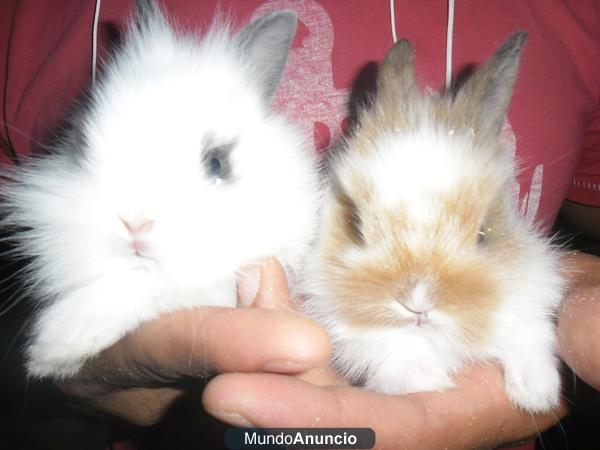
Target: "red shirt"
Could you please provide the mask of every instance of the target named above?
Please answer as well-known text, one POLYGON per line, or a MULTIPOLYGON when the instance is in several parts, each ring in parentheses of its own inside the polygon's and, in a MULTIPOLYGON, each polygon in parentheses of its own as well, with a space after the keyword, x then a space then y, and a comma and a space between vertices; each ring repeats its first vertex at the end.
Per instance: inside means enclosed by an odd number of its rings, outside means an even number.
MULTIPOLYGON (((484 2, 457 2, 454 16, 452 73, 454 79, 469 68, 481 65, 512 32, 525 28, 529 34, 508 118, 521 167, 518 190, 523 213, 551 225, 565 196, 582 203, 600 206, 600 3, 592 0, 552 1, 529 1, 488 0, 484 2)), ((300 23, 286 72, 274 106, 285 112, 314 136, 316 150, 325 149, 338 139, 343 129, 349 95, 354 85, 367 85, 392 42, 389 1, 333 0, 285 0, 257 1, 210 0, 198 1, 173 0, 165 2, 164 9, 183 28, 201 31, 210 23, 217 7, 231 14, 239 26, 251 17, 274 9, 289 8, 298 11, 300 23)), ((11 0, 0 5, 0 61, 4 66, 0 76, 4 126, 0 127, 0 139, 11 142, 18 154, 28 154, 49 138, 66 112, 90 81, 94 2, 64 0, 60 2, 17 1, 11 0)), ((444 83, 448 7, 446 0, 395 0, 395 27, 399 38, 408 38, 415 48, 417 77, 422 87, 442 88, 444 83)), ((106 54, 110 40, 115 40, 131 16, 131 3, 120 0, 102 0, 98 33, 101 56, 106 54)))

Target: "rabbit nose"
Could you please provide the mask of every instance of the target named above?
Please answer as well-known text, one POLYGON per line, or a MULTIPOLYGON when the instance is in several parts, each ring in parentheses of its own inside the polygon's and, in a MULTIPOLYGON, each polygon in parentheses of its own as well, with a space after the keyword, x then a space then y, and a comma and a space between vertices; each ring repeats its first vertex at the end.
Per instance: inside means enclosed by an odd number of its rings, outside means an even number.
POLYGON ((409 311, 415 314, 420 316, 422 315, 426 315, 427 313, 431 308, 431 307, 426 308, 422 309, 417 309, 412 306, 412 305, 405 303, 401 303, 404 308, 409 311))
POLYGON ((155 221, 152 219, 147 219, 147 218, 136 220, 127 220, 119 217, 121 221, 127 230, 130 234, 135 235, 144 234, 150 232, 154 226, 155 221))
POLYGON ((418 282, 412 289, 409 294, 405 300, 402 304, 406 309, 416 314, 424 314, 428 311, 433 308, 433 303, 431 299, 426 284, 418 282))

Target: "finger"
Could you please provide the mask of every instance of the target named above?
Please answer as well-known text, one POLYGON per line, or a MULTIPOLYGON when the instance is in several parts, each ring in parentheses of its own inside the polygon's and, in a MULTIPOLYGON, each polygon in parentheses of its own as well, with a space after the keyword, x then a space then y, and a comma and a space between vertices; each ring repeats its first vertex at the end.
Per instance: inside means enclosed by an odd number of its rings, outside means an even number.
POLYGON ((329 367, 325 366, 321 366, 296 375, 296 379, 319 386, 348 386, 349 382, 342 377, 329 367))
POLYGON ((563 304, 559 316, 559 347, 561 355, 567 364, 583 379, 595 388, 600 390, 600 258, 582 253, 574 252, 564 258, 565 274, 570 283, 568 295, 563 304))
MULTIPOLYGON (((238 282, 238 298, 243 305, 271 309, 293 311, 294 307, 290 298, 289 293, 286 274, 280 263, 274 257, 244 270, 238 282)), ((343 385, 343 380, 332 370, 325 366, 299 373, 296 378, 321 386, 336 384, 343 385)))
POLYGON ((104 352, 83 370, 79 378, 97 379, 100 372, 111 378, 110 382, 126 385, 135 379, 138 384, 146 381, 151 384, 157 381, 171 381, 184 375, 201 376, 213 371, 223 372, 234 371, 248 372, 256 370, 290 373, 299 372, 325 364, 329 357, 330 350, 328 337, 315 323, 299 315, 257 308, 228 308, 204 307, 167 314, 156 320, 144 324, 135 331, 104 352))
POLYGON ((482 365, 471 369, 457 380, 457 388, 444 392, 428 392, 402 396, 383 395, 353 387, 317 387, 290 377, 266 374, 230 374, 219 376, 212 380, 204 391, 203 402, 206 409, 218 418, 234 425, 252 424, 261 427, 367 427, 376 430, 377 448, 397 448, 399 441, 408 449, 468 448, 485 443, 490 446, 530 436, 554 423, 557 418, 556 413, 533 417, 526 413, 513 409, 504 393, 502 376, 498 368, 482 365))
MULTIPOLYGON (((194 374, 196 370, 207 368, 221 372, 238 371, 246 372, 259 370, 291 373, 303 371, 322 364, 330 357, 329 340, 326 334, 313 322, 303 317, 273 310, 255 309, 210 308, 204 311, 180 312, 167 318, 169 323, 159 325, 170 330, 162 334, 167 336, 153 349, 145 349, 160 358, 152 362, 156 365, 170 364, 182 368, 184 373, 194 374)), ((148 330, 141 331, 151 337, 156 333, 151 325, 148 330)))
POLYGON ((386 401, 386 396, 365 391, 358 388, 320 388, 289 377, 255 374, 251 376, 220 376, 211 381, 205 390, 203 396, 203 403, 206 410, 217 418, 233 425, 242 426, 273 427, 367 427, 376 430, 377 448, 383 448, 387 439, 382 431, 390 425, 386 422, 392 417, 394 418, 393 428, 396 432, 393 440, 396 448, 401 441, 404 447, 410 448, 410 442, 417 440, 417 436, 410 436, 424 423, 422 410, 404 398, 395 399, 393 415, 389 416, 392 405, 386 401), (231 389, 237 399, 225 391, 231 389))
POLYGON ((294 311, 294 307, 289 294, 288 281, 285 271, 279 262, 274 258, 270 258, 258 264, 248 267, 243 270, 238 282, 238 301, 240 305, 245 306, 261 307, 268 309, 277 309, 289 311, 294 311))
POLYGON ((246 267, 241 270, 237 281, 237 307, 251 307, 255 300, 260 288, 262 275, 261 273, 264 262, 260 262, 246 267))

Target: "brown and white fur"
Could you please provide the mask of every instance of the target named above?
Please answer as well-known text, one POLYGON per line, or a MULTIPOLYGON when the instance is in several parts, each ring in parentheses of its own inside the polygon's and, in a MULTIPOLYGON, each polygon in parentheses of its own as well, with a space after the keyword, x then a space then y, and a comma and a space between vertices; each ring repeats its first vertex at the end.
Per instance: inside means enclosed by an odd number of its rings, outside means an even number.
POLYGON ((455 92, 429 95, 420 93, 415 81, 411 45, 406 41, 398 42, 387 54, 377 81, 378 95, 371 108, 363 112, 356 131, 332 162, 331 181, 321 226, 321 236, 307 267, 304 283, 304 309, 327 329, 334 343, 334 364, 350 379, 382 393, 406 393, 452 388, 454 375, 473 360, 497 361, 504 369, 506 392, 515 405, 533 412, 547 411, 559 403, 560 383, 553 316, 563 294, 564 282, 559 272, 559 255, 542 233, 521 216, 511 194, 516 175, 516 163, 499 138, 510 100, 526 35, 521 31, 506 41, 489 61, 455 92))

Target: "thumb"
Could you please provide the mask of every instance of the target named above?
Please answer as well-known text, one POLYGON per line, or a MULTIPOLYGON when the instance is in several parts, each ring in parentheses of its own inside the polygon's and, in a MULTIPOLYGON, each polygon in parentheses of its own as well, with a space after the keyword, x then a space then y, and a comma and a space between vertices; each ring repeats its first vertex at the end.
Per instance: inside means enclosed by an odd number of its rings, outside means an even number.
POLYGON ((274 309, 288 311, 294 311, 295 309, 290 296, 287 277, 284 269, 280 263, 274 258, 270 258, 257 264, 246 267, 238 278, 238 284, 237 288, 238 296, 238 305, 244 307, 259 307, 267 309, 274 309))

